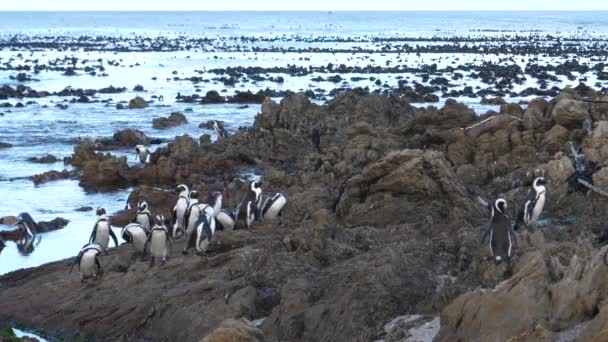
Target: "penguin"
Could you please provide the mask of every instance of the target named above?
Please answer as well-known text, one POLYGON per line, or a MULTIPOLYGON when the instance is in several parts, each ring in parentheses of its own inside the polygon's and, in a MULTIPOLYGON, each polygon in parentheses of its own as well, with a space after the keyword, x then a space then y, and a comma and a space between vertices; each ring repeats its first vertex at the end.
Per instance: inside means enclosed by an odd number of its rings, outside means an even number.
POLYGON ((140 162, 142 163, 146 163, 150 154, 150 152, 148 148, 146 146, 142 145, 136 145, 135 150, 139 159, 140 162))
POLYGON ((517 241, 516 234, 513 228, 512 220, 511 219, 506 212, 507 204, 506 200, 500 198, 491 203, 491 219, 482 237, 481 243, 485 244, 489 242, 491 254, 497 264, 498 264, 505 260, 510 260, 512 253, 513 247, 516 247, 517 241))
POLYGON ((236 226, 242 226, 243 222, 245 224, 246 228, 250 228, 254 221, 259 218, 259 212, 258 208, 260 208, 262 188, 261 190, 262 181, 254 181, 250 183, 249 189, 237 208, 236 217, 236 226))
POLYGON ((229 231, 234 229, 235 225, 236 217, 234 209, 221 209, 219 213, 216 216, 216 230, 227 230, 229 231))
POLYGON ((546 200, 546 188, 547 182, 544 177, 539 177, 534 180, 532 185, 532 189, 529 193, 521 213, 520 214, 520 220, 523 221, 526 226, 534 225, 538 220, 543 210, 546 200))
POLYGON ((172 238, 176 238, 184 234, 186 227, 185 223, 186 213, 189 206, 189 190, 187 186, 183 184, 181 184, 176 187, 176 193, 178 193, 178 197, 177 201, 173 210, 173 219, 172 228, 170 234, 172 238), (180 233, 180 235, 177 234, 180 233))
POLYGON ((132 222, 136 222, 142 225, 148 235, 152 226, 152 216, 147 202, 145 201, 139 201, 138 204, 138 210, 134 219, 132 222))
POLYGON ((202 212, 206 212, 209 216, 215 217, 217 213, 221 210, 222 202, 222 193, 218 191, 213 192, 209 197, 207 203, 200 203, 198 200, 198 192, 193 193, 192 190, 190 196, 197 196, 194 204, 189 206, 186 217, 186 235, 188 239, 194 230, 196 222, 199 216, 202 212))
POLYGON ((187 234, 188 241, 183 251, 184 255, 188 253, 189 248, 196 247, 197 252, 202 252, 201 246, 207 238, 207 245, 212 238, 216 228, 216 216, 221 212, 222 200, 223 196, 222 192, 214 191, 209 197, 208 202, 210 204, 199 203, 192 209, 194 209, 191 213, 189 219, 190 220, 188 225, 191 230, 187 234))
POLYGON ((29 238, 34 238, 39 229, 37 223, 33 219, 29 213, 25 212, 18 215, 16 221, 12 226, 18 226, 20 231, 22 232, 22 236, 29 239, 29 238))
POLYGON ((138 223, 131 223, 122 228, 121 236, 127 243, 131 243, 134 249, 136 254, 143 254, 145 251, 145 245, 147 241, 149 232, 142 224, 138 223))
POLYGON ((228 134, 223 125, 220 121, 215 120, 211 120, 212 122, 212 126, 216 133, 218 137, 218 140, 227 138, 228 136, 228 134))
POLYGON ((189 249, 194 246, 197 254, 205 254, 208 248, 209 244, 213 238, 215 231, 215 221, 212 215, 210 215, 206 212, 202 211, 195 224, 195 230, 190 236, 187 244, 183 252, 184 254, 188 254, 189 249))
POLYGON ((98 207, 96 214, 98 215, 98 219, 95 224, 88 243, 97 243, 101 245, 103 249, 107 249, 109 244, 109 239, 111 236, 116 246, 118 246, 118 241, 116 236, 112 229, 109 221, 107 217, 105 209, 102 207, 98 207))
POLYGON ((97 278, 98 274, 100 277, 103 275, 103 271, 102 266, 98 258, 99 254, 103 252, 107 255, 107 250, 103 248, 104 247, 97 243, 90 243, 85 245, 84 245, 75 259, 70 270, 71 273, 73 269, 76 264, 79 264, 79 269, 81 273, 81 281, 84 281, 89 278, 97 278))
POLYGON ((161 263, 164 263, 171 254, 171 238, 168 230, 165 224, 165 218, 161 215, 157 215, 154 222, 155 224, 152 229, 150 234, 146 242, 145 249, 149 250, 151 257, 150 264, 151 268, 154 264, 156 259, 159 258, 161 259, 161 263))
POLYGON ((283 194, 279 193, 275 193, 269 195, 265 197, 259 208, 259 212, 262 219, 267 220, 272 220, 279 219, 279 224, 282 224, 283 216, 283 209, 287 202, 286 198, 283 194))
POLYGON ((189 237, 194 228, 194 223, 196 222, 201 206, 199 206, 199 192, 195 190, 191 190, 189 193, 189 203, 187 211, 186 209, 185 222, 186 229, 185 232, 186 236, 189 237))

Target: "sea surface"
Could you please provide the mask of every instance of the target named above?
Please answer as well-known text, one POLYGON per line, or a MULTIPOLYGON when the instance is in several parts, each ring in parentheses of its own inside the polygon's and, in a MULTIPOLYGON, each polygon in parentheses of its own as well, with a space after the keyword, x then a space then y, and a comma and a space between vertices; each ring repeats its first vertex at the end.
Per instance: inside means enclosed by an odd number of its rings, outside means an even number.
MULTIPOLYGON (((110 192, 87 192, 80 187, 77 180, 60 180, 36 186, 29 176, 52 170, 71 169, 62 162, 51 164, 34 164, 27 159, 50 153, 60 158, 69 156, 80 139, 109 137, 120 128, 135 128, 144 131, 148 136, 170 140, 177 135, 188 134, 197 138, 204 133, 216 135, 198 125, 212 118, 224 121, 229 132, 253 123, 261 105, 218 104, 208 105, 178 103, 175 96, 216 90, 227 96, 246 90, 256 91, 268 88, 280 91, 330 91, 336 87, 392 87, 402 79, 425 83, 423 75, 415 72, 373 72, 373 67, 383 68, 399 59, 401 64, 414 67, 434 63, 440 68, 464 64, 479 65, 509 59, 523 68, 532 60, 545 65, 574 59, 592 66, 605 60, 605 55, 572 56, 524 55, 469 53, 408 53, 399 51, 399 44, 385 49, 386 44, 395 42, 411 46, 488 43, 517 45, 531 39, 538 39, 540 44, 550 44, 557 39, 575 44, 605 44, 608 40, 608 12, 49 12, 0 12, 0 85, 15 87, 22 84, 40 91, 58 92, 66 88, 100 89, 111 85, 129 89, 121 94, 98 94, 91 97, 92 103, 70 103, 73 97, 52 96, 32 99, 9 98, 0 102, 14 104, 36 101, 21 108, 0 108, 0 142, 11 143, 14 147, 0 150, 0 217, 28 212, 37 220, 50 220, 58 216, 70 220, 68 226, 58 231, 40 234, 31 253, 22 255, 11 241, 0 253, 0 274, 74 256, 87 241, 96 218, 94 211, 80 212, 74 210, 83 206, 104 206, 110 213, 123 209, 131 188, 110 192), (234 67, 320 67, 328 64, 370 68, 366 72, 342 74, 343 82, 321 81, 313 83, 312 78, 332 76, 337 73, 312 73, 304 75, 262 72, 263 80, 241 79, 235 84, 224 83, 210 70, 234 67), (36 73, 18 66, 64 62, 74 57, 78 60, 76 76, 66 76, 60 71, 45 68, 36 73), (152 119, 182 110, 189 120, 188 124, 166 130, 152 129, 152 119), (165 101, 155 100, 149 108, 138 110, 117 110, 115 104, 132 98, 137 95, 147 98, 162 95, 165 101), (166 42, 176 42, 181 48, 134 49, 134 42, 151 42, 160 37, 166 42), (101 63, 106 71, 92 75, 82 70, 84 60, 88 65, 101 63), (21 83, 13 78, 24 70, 32 78, 21 83), (194 82, 185 78, 200 76, 208 81, 194 82), (281 76, 285 81, 277 82, 268 78, 281 76), (132 91, 137 84, 143 86, 143 91, 132 91), (56 104, 66 104, 68 109, 58 109, 56 104), (188 47, 196 39, 205 42, 188 47)), ((462 89, 467 86, 484 87, 488 85, 466 74, 454 80, 454 89, 462 89)), ((575 86, 583 75, 574 72, 571 78, 556 74, 550 85, 575 86)), ((480 98, 457 98, 481 113, 491 110, 498 110, 498 106, 480 105, 480 98)), ((528 77, 524 82, 515 86, 515 90, 538 86, 536 78, 528 77)), ((131 149, 110 152, 119 155, 127 155, 130 163, 137 163, 131 149)), ((604 84, 592 72, 585 76, 588 84, 604 84)), ((416 106, 442 106, 443 96, 438 103, 420 103, 416 106)), ((512 97, 511 102, 529 100, 529 97, 512 97)), ((315 99, 319 104, 332 97, 328 94, 325 99, 315 99)), ((10 228, 0 224, 0 230, 10 228)))

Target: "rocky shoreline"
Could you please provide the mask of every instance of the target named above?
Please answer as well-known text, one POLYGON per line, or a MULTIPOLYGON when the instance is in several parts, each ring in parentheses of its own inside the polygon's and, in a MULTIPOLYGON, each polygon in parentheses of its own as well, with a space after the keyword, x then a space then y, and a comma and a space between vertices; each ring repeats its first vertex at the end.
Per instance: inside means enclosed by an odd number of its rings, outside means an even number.
MULTIPOLYGON (((413 325, 440 324, 437 340, 500 340, 525 341, 550 340, 567 335, 582 341, 601 339, 608 272, 603 244, 608 199, 594 192, 580 192, 567 181, 576 171, 569 144, 580 146, 593 169, 592 183, 600 189, 608 190, 608 170, 605 166, 608 129, 608 105, 603 94, 583 85, 573 89, 563 89, 553 100, 534 99, 525 107, 503 103, 499 112, 478 116, 463 104, 448 99, 443 107, 414 108, 403 97, 370 95, 358 92, 341 93, 325 105, 314 104, 303 94, 290 95, 278 103, 266 98, 253 126, 212 144, 208 136, 195 137, 183 136, 152 154, 149 165, 129 166, 123 158, 97 152, 92 141, 79 144, 70 160, 83 187, 95 190, 137 186, 128 202, 146 199, 154 212, 169 214, 175 197, 170 190, 178 183, 187 183, 201 191, 225 189, 225 207, 235 206, 243 188, 236 175, 246 169, 260 168, 264 176, 264 190, 283 192, 289 199, 284 226, 263 222, 248 230, 219 232, 208 257, 182 256, 182 241, 176 241, 168 264, 150 269, 147 262, 132 258, 130 246, 120 246, 101 259, 106 273, 98 285, 81 285, 77 274, 69 274, 70 259, 0 276, 0 321, 16 322, 70 340, 82 338, 100 341, 199 341, 228 319, 241 318, 257 323, 259 331, 247 322, 226 322, 220 328, 271 341, 341 341, 372 340, 397 341, 412 335, 413 325), (520 242, 511 263, 495 264, 479 241, 490 214, 476 199, 504 197, 515 217, 535 176, 541 174, 550 179, 543 223, 533 229, 517 231, 520 242), (321 133, 318 149, 310 137, 314 129, 321 133)), ((134 212, 128 210, 112 216, 114 226, 127 223, 134 212)))

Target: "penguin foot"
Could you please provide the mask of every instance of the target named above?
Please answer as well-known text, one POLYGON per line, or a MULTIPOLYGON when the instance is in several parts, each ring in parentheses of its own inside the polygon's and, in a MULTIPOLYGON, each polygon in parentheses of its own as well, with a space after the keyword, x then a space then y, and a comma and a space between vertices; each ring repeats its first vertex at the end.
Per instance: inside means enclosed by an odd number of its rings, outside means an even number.
POLYGON ((186 250, 183 250, 182 253, 183 255, 187 255, 190 253, 186 250))

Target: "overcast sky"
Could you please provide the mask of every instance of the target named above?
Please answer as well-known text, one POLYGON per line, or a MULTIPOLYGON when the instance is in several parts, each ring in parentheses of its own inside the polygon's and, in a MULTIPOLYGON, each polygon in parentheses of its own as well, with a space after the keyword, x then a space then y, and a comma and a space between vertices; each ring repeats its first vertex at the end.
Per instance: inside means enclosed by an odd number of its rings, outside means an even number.
POLYGON ((258 10, 262 11, 267 10, 601 10, 608 10, 608 1, 592 0, 503 0, 499 1, 485 0, 435 0, 431 1, 407 0, 311 0, 303 1, 279 0, 126 0, 0 0, 0 10, 114 10, 119 11, 142 10, 258 10))

